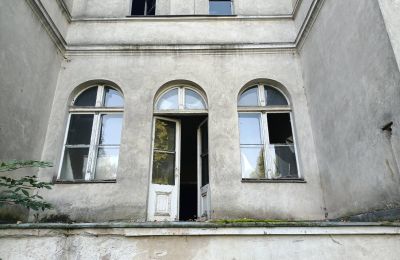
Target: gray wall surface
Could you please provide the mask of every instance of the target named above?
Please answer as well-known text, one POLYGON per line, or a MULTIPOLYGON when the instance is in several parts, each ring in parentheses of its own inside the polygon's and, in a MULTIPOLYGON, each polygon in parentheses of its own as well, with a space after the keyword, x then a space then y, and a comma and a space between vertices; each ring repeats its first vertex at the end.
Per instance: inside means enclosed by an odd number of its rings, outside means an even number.
POLYGON ((370 210, 395 206, 400 203, 400 183, 399 166, 396 160, 400 133, 400 75, 380 10, 378 1, 353 0, 347 1, 326 0, 310 33, 300 53, 302 63, 304 81, 310 112, 318 160, 329 217, 336 217, 370 210), (392 136, 381 130, 383 126, 391 121, 394 123, 392 136))
POLYGON ((47 259, 51 260, 66 259, 89 259, 129 260, 161 259, 182 260, 191 259, 206 260, 250 259, 315 260, 336 259, 397 260, 400 253, 400 238, 398 227, 361 227, 321 228, 315 227, 303 228, 272 227, 274 228, 180 228, 173 229, 153 228, 131 228, 63 229, 0 229, 0 256, 4 259, 47 259))
MULTIPOLYGON (((74 1, 72 15, 76 17, 125 17, 130 15, 132 0, 80 0, 78 1, 74 1)), ((293 0, 256 0, 250 2, 246 0, 233 0, 233 14, 238 15, 273 15, 290 14, 293 10, 293 0)), ((156 15, 193 15, 193 14, 208 15, 209 11, 208 6, 208 0, 192 0, 188 1, 184 0, 157 0, 156 7, 156 15)))
MULTIPOLYGON (((83 184, 56 184, 52 191, 45 194, 46 198, 56 206, 56 212, 69 214, 71 218, 80 221, 96 221, 130 219, 135 220, 144 220, 146 216, 148 187, 150 171, 152 121, 153 117, 153 103, 156 92, 167 82, 182 79, 192 81, 202 87, 207 95, 209 110, 210 179, 212 216, 218 218, 324 219, 322 194, 311 129, 297 54, 251 54, 240 53, 228 55, 186 54, 175 54, 140 54, 124 55, 70 56, 68 62, 64 62, 60 77, 53 107, 43 155, 44 159, 59 165, 67 120, 68 106, 75 88, 86 81, 106 79, 115 83, 124 91, 125 107, 117 183, 83 184), (293 106, 294 130, 297 140, 300 170, 307 183, 241 183, 237 99, 239 91, 249 81, 262 78, 273 79, 283 84, 290 95, 293 106)), ((58 166, 42 172, 43 179, 50 180, 57 175, 58 166)))
POLYGON ((1 91, 0 100, 0 160, 15 159, 41 159, 44 140, 48 125, 49 117, 61 62, 61 56, 57 52, 54 44, 26 1, 16 1, 0 0, 0 87, 1 91))

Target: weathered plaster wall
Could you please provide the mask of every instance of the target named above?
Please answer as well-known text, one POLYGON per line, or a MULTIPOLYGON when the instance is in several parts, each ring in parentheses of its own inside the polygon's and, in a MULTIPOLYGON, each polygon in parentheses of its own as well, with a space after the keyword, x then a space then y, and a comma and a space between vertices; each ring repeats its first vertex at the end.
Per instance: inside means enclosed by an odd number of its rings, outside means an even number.
POLYGON ((57 53, 55 45, 50 39, 46 31, 28 5, 26 1, 16 1, 0 0, 0 87, 1 91, 0 100, 0 160, 13 159, 40 159, 52 104, 62 57, 57 53))
POLYGON ((101 46, 108 45, 125 46, 141 44, 155 45, 170 44, 239 44, 247 43, 251 44, 260 43, 273 43, 277 44, 281 43, 294 41, 296 34, 292 20, 251 19, 219 18, 206 19, 196 18, 184 18, 180 17, 176 18, 144 18, 122 19, 110 21, 97 21, 75 22, 71 24, 68 33, 66 40, 73 47, 76 45, 89 45, 101 46))
MULTIPOLYGON (((73 16, 78 17, 124 17, 130 15, 132 0, 83 0, 79 1, 75 1, 73 8, 73 16)), ((293 0, 257 0, 249 2, 245 0, 233 0, 233 14, 238 15, 273 15, 290 14, 293 10, 293 0)), ((201 14, 208 15, 209 11, 208 6, 208 0, 192 0, 188 1, 184 0, 157 0, 156 7, 156 15, 186 15, 201 14)))
POLYGON ((400 0, 379 0, 379 2, 384 19, 387 30, 397 59, 397 63, 400 69, 400 15, 399 17, 400 9, 400 0))
POLYGON ((368 1, 360 0, 342 1, 326 0, 310 33, 300 53, 304 80, 315 140, 318 160, 329 217, 335 217, 400 204, 400 181, 399 166, 396 160, 400 135, 400 74, 379 7, 378 1, 368 1), (384 126, 393 120, 393 133, 391 137, 380 129, 384 126))
POLYGON ((235 14, 240 15, 271 15, 290 14, 293 9, 292 0, 257 0, 253 1, 241 0, 233 0, 234 10, 235 14))
MULTIPOLYGON (((82 221, 99 221, 125 219, 144 220, 146 216, 148 184, 150 171, 153 98, 160 87, 169 81, 183 79, 195 82, 205 90, 209 103, 209 130, 211 205, 214 218, 236 218, 243 217, 293 219, 322 219, 324 215, 321 189, 308 112, 297 56, 289 53, 270 54, 254 53, 243 53, 216 55, 195 53, 143 54, 137 53, 129 55, 70 56, 68 62, 63 63, 47 136, 43 159, 59 164, 67 119, 67 109, 71 93, 79 85, 89 80, 104 79, 115 82, 124 91, 125 101, 125 109, 117 183, 101 184, 56 184, 53 190, 46 194, 46 198, 56 206, 58 212, 68 214, 74 219, 82 221), (301 173, 308 183, 241 183, 241 176, 237 106, 237 96, 241 88, 249 81, 260 78, 269 78, 282 83, 290 94, 293 104, 294 128, 298 143, 298 151, 301 173)), ((50 180, 56 175, 58 167, 42 172, 42 178, 50 180)))
POLYGON ((31 229, 27 230, 9 229, 0 229, 0 258, 5 259, 17 259, 21 260, 30 259, 116 259, 120 260, 129 259, 171 259, 175 260, 194 259, 208 259, 212 260, 227 259, 318 259, 378 259, 393 260, 397 259, 400 253, 398 228, 368 227, 363 231, 356 227, 342 228, 274 228, 248 228, 232 229, 228 228, 208 229, 177 229, 145 228, 141 230, 133 229, 83 229, 79 230, 45 229, 31 229), (154 235, 139 235, 142 233, 152 234, 154 235))

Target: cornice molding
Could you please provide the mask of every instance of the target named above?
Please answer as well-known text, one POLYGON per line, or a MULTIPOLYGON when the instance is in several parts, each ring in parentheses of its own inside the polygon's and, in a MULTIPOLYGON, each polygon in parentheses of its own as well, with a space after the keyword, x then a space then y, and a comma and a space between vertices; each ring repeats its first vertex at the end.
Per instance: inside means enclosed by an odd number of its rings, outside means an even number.
POLYGON ((48 33, 51 39, 62 54, 66 54, 65 53, 67 49, 67 44, 64 38, 60 32, 50 16, 42 4, 40 0, 26 0, 26 1, 33 11, 35 15, 39 18, 39 20, 44 27, 45 29, 48 33))
MULTIPOLYGON (((218 54, 225 55, 234 54, 240 52, 263 53, 297 53, 301 48, 306 38, 325 0, 313 0, 306 16, 293 42, 271 43, 267 43, 219 44, 210 44, 154 45, 128 45, 124 44, 110 45, 68 45, 50 16, 42 5, 40 0, 26 0, 29 4, 44 26, 57 47, 65 56, 74 55, 93 55, 116 54, 122 54, 126 55, 138 53, 142 54, 161 53, 182 53, 205 54, 218 54)), ((276 16, 271 16, 257 17, 253 16, 247 17, 242 16, 238 17, 203 17, 176 17, 176 19, 201 19, 208 20, 213 19, 218 20, 229 19, 227 20, 254 19, 278 19, 276 16)), ((297 14, 303 0, 297 0, 295 4, 293 12, 290 16, 280 17, 279 19, 293 19, 297 14)), ((86 19, 81 21, 102 21, 106 22, 113 21, 125 21, 133 18, 126 18, 116 19, 107 18, 103 19, 86 19)), ((64 0, 57 0, 66 16, 70 14, 64 0)), ((166 19, 171 20, 171 17, 157 17, 151 19, 158 19, 162 21, 166 19)), ((70 22, 74 22, 73 18, 70 22)))
POLYGON ((56 0, 56 2, 57 2, 59 6, 62 11, 63 14, 66 18, 69 23, 72 21, 72 16, 64 0, 56 0))

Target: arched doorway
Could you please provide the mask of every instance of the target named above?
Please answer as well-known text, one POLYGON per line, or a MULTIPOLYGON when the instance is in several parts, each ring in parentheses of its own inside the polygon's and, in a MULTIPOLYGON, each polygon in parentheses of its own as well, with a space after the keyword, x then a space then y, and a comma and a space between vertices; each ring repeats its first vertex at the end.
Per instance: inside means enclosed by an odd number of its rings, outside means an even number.
POLYGON ((152 158, 148 205, 148 221, 180 221, 194 220, 200 218, 208 218, 210 214, 210 191, 208 177, 208 138, 207 105, 205 94, 200 90, 188 85, 175 85, 164 90, 157 96, 154 107, 152 158))

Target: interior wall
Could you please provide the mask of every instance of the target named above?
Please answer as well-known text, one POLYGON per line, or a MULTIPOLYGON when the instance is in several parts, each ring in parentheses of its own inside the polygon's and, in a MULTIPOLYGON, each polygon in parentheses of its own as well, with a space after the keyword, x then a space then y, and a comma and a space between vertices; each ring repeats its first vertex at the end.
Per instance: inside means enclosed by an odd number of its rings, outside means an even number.
POLYGON ((300 52, 304 80, 316 146, 318 160, 329 217, 335 217, 399 205, 400 201, 400 178, 396 151, 400 134, 400 75, 377 0, 354 0, 344 1, 326 0, 300 52), (391 135, 380 128, 393 121, 393 130, 391 135))

